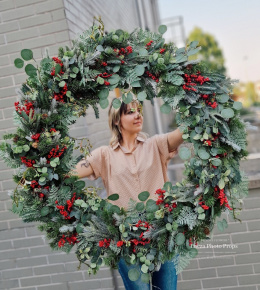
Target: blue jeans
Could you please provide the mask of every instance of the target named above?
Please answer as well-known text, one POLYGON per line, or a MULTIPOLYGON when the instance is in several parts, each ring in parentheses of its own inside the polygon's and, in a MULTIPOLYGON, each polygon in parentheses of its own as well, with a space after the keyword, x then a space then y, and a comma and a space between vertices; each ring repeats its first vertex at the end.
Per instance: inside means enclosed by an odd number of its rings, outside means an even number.
MULTIPOLYGON (((159 271, 155 271, 152 275, 152 289, 155 290, 177 290, 177 277, 176 272, 173 261, 168 261, 161 265, 161 267, 159 271)), ((128 271, 133 268, 138 266, 134 265, 128 265, 126 264, 124 259, 121 258, 119 262, 118 267, 119 273, 120 273, 123 280, 124 284, 126 290, 149 290, 150 288, 150 283, 145 283, 141 281, 141 277, 136 281, 131 281, 128 277, 128 271)))

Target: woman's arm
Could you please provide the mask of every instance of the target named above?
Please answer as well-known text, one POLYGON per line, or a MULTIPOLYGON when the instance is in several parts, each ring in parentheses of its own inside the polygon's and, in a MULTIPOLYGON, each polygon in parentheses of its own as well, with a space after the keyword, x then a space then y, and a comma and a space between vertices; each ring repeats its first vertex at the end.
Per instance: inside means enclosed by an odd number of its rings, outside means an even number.
POLYGON ((87 159, 82 159, 76 166, 74 170, 72 172, 73 175, 77 175, 81 178, 87 177, 92 174, 94 173, 92 167, 87 159))
POLYGON ((179 146, 180 145, 182 144, 184 140, 182 138, 182 134, 183 134, 178 127, 177 129, 169 133, 168 134, 168 142, 169 152, 176 150, 179 146))

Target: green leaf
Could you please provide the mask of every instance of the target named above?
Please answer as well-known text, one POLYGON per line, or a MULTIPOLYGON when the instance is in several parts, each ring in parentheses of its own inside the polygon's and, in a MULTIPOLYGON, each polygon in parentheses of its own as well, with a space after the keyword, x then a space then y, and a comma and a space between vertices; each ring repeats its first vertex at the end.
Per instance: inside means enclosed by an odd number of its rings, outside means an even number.
POLYGON ((144 48, 143 48, 139 50, 139 55, 142 56, 148 56, 148 51, 144 48))
POLYGON ((216 159, 211 160, 211 163, 215 166, 219 166, 223 163, 222 162, 220 159, 216 158, 216 159))
POLYGON ((114 201, 119 199, 119 195, 115 193, 115 194, 110 195, 109 194, 108 199, 114 201))
POLYGON ((24 61, 22 59, 18 58, 17 57, 14 61, 14 64, 16 68, 22 68, 24 64, 24 61))
POLYGON ((62 81, 59 83, 59 87, 64 87, 66 83, 64 82, 66 81, 62 81))
POLYGON ((47 167, 43 167, 42 169, 42 173, 47 173, 47 167))
POLYGON ((143 211, 144 207, 145 207, 143 202, 139 202, 138 204, 137 202, 136 209, 138 211, 143 211))
POLYGON ((192 41, 189 46, 192 48, 194 48, 198 46, 199 42, 200 41, 192 41))
POLYGON ((177 63, 186 62, 188 59, 189 58, 185 55, 178 55, 176 58, 175 62, 177 63))
POLYGON ((147 191, 143 191, 145 192, 141 192, 138 196, 138 199, 141 201, 146 201, 150 195, 151 194, 147 191))
POLYGON ((114 74, 113 76, 108 79, 108 81, 109 81, 111 85, 117 84, 119 82, 120 78, 121 77, 117 74, 114 74))
POLYGON ((203 214, 199 214, 198 217, 199 220, 204 220, 205 218, 205 213, 201 213, 203 214))
POLYGON ((49 207, 46 206, 42 208, 41 211, 41 216, 45 216, 48 215, 49 211, 49 207))
POLYGON ((139 92, 137 96, 137 99, 140 101, 144 101, 146 99, 147 95, 145 91, 141 91, 143 92, 139 92))
POLYGON ((130 102, 133 100, 133 96, 131 92, 129 92, 125 95, 124 93, 122 96, 122 101, 126 104, 132 103, 130 102))
POLYGON ((165 25, 160 25, 158 29, 158 30, 160 34, 164 34, 167 30, 167 26, 165 25))
POLYGON ((148 284, 150 281, 150 274, 148 273, 142 273, 141 276, 141 281, 144 283, 148 284))
POLYGON ((141 87, 141 85, 139 81, 135 81, 130 84, 132 87, 141 87))
POLYGON ((78 180, 80 181, 76 181, 74 184, 74 186, 78 189, 83 189, 86 185, 84 181, 82 180, 78 180))
POLYGON ((206 160, 210 158, 210 156, 208 152, 203 148, 202 148, 198 150, 198 155, 201 159, 206 160))
POLYGON ((172 225, 169 223, 166 224, 166 228, 168 231, 172 231, 172 225))
POLYGON ((223 94, 219 96, 218 95, 217 100, 221 103, 226 103, 229 99, 229 95, 225 94, 223 94))
POLYGON ((221 116, 224 118, 229 119, 227 118, 232 118, 234 115, 234 111, 230 108, 225 108, 227 109, 223 109, 221 112, 221 116))
POLYGON ((193 138, 194 140, 198 140, 202 138, 202 135, 198 134, 196 134, 193 138))
POLYGON ((53 167, 56 167, 57 165, 58 164, 54 161, 50 161, 50 165, 53 167))
POLYGON ((118 99, 114 99, 112 102, 112 106, 116 109, 120 108, 121 104, 122 104, 120 100, 118 99))
POLYGON ((144 74, 145 68, 143 65, 137 65, 134 69, 135 72, 137 76, 142 76, 144 74))
POLYGON ((133 268, 129 270, 128 273, 128 278, 132 281, 137 281, 139 279, 140 275, 140 271, 138 269, 134 268, 133 268))
POLYGON ((31 148, 27 145, 24 145, 23 147, 23 151, 28 152, 30 149, 31 148))
POLYGON ((226 186, 225 185, 224 179, 221 178, 218 183, 219 188, 222 189, 226 186))
POLYGON ((193 248, 189 249, 189 255, 191 258, 195 258, 198 254, 198 250, 196 248, 193 248))
POLYGON ((61 66, 58 64, 56 64, 55 67, 55 76, 56 76, 60 73, 61 69, 61 66))
POLYGON ((175 240, 177 245, 183 245, 185 241, 185 237, 183 233, 178 233, 176 236, 175 240))
POLYGON ((242 103, 240 102, 235 101, 233 104, 233 108, 236 110, 241 110, 242 108, 242 103))
POLYGON ((120 69, 120 65, 116 65, 115 67, 114 65, 113 72, 118 72, 120 69))
POLYGON ((102 84, 100 85, 104 84, 104 79, 103 78, 99 76, 97 79, 97 83, 102 84))
POLYGON ((76 229, 77 234, 78 233, 82 233, 83 231, 83 224, 79 223, 78 225, 77 223, 76 229))
POLYGON ((39 179, 40 182, 44 182, 46 179, 47 178, 43 176, 42 175, 39 179))
POLYGON ((183 77, 178 75, 175 75, 171 77, 170 82, 174 85, 179 86, 184 83, 184 81, 183 77))
POLYGON ((73 67, 72 71, 76 74, 80 71, 79 70, 77 67, 73 67))
POLYGON ((178 151, 179 155, 182 160, 186 160, 190 158, 191 156, 191 152, 189 148, 185 147, 181 147, 178 151))
MULTIPOLYGON (((76 78, 77 75, 74 73, 70 73, 70 77, 72 78, 76 78)), ((55 71, 55 76, 56 74, 56 69, 55 71)))
POLYGON ((188 51, 187 55, 190 56, 195 54, 199 52, 198 51, 202 48, 198 47, 193 49, 192 49, 189 51, 188 51))
POLYGON ((158 205, 156 205, 156 201, 151 199, 149 199, 146 203, 146 211, 152 213, 153 213, 159 209, 158 205))
POLYGON ((109 91, 106 87, 105 89, 102 89, 102 90, 98 92, 98 97, 102 100, 107 99, 109 95, 109 91))
POLYGON ((27 64, 25 67, 25 71, 28 76, 33 77, 36 75, 37 69, 31 64, 27 64))
POLYGON ((153 59, 154 61, 158 58, 159 54, 158 53, 154 53, 153 55, 153 59))
POLYGON ((104 109, 108 107, 109 103, 108 99, 101 99, 99 102, 100 105, 102 109, 104 109))
POLYGON ((23 49, 21 52, 21 57, 26 61, 28 61, 32 59, 33 57, 33 52, 29 49, 23 49))
POLYGON ((170 105, 165 103, 166 104, 164 104, 160 107, 160 111, 165 114, 169 114, 171 111, 171 106, 170 105))
POLYGON ((143 273, 147 273, 149 268, 146 264, 144 264, 141 266, 141 270, 143 273))
POLYGON ((96 50, 100 51, 100 52, 104 51, 104 49, 102 45, 98 45, 96 48, 96 50))
POLYGON ((198 211, 199 215, 200 214, 204 212, 204 209, 201 207, 199 207, 197 211, 198 211))

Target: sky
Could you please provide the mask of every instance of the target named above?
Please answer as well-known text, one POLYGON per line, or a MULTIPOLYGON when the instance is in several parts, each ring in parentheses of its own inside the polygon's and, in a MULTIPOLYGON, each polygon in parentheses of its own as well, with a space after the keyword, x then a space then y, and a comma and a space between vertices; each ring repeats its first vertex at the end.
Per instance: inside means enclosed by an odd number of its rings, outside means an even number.
POLYGON ((219 45, 223 52, 228 76, 234 79, 238 79, 242 82, 254 81, 260 81, 260 0, 207 0, 158 0, 160 16, 162 20, 171 17, 182 16, 184 25, 185 36, 186 38, 195 26, 202 28, 203 31, 214 35, 219 45))

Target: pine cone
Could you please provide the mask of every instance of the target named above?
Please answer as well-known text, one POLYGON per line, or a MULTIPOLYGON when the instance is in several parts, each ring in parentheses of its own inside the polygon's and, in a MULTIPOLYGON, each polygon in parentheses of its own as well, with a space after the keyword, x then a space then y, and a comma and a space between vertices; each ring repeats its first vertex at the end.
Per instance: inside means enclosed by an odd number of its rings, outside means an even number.
POLYGON ((219 192, 215 191, 213 195, 214 198, 217 199, 219 198, 219 192))
POLYGON ((211 234, 210 233, 210 231, 207 227, 205 228, 204 229, 204 233, 207 235, 211 234))
POLYGON ((36 149, 37 147, 38 149, 38 144, 39 143, 36 142, 32 143, 32 147, 36 149))
POLYGON ((14 143, 18 142, 19 138, 18 137, 14 137, 13 140, 14 143))
POLYGON ((44 113, 46 114, 42 114, 42 119, 47 119, 48 118, 48 114, 44 113))

